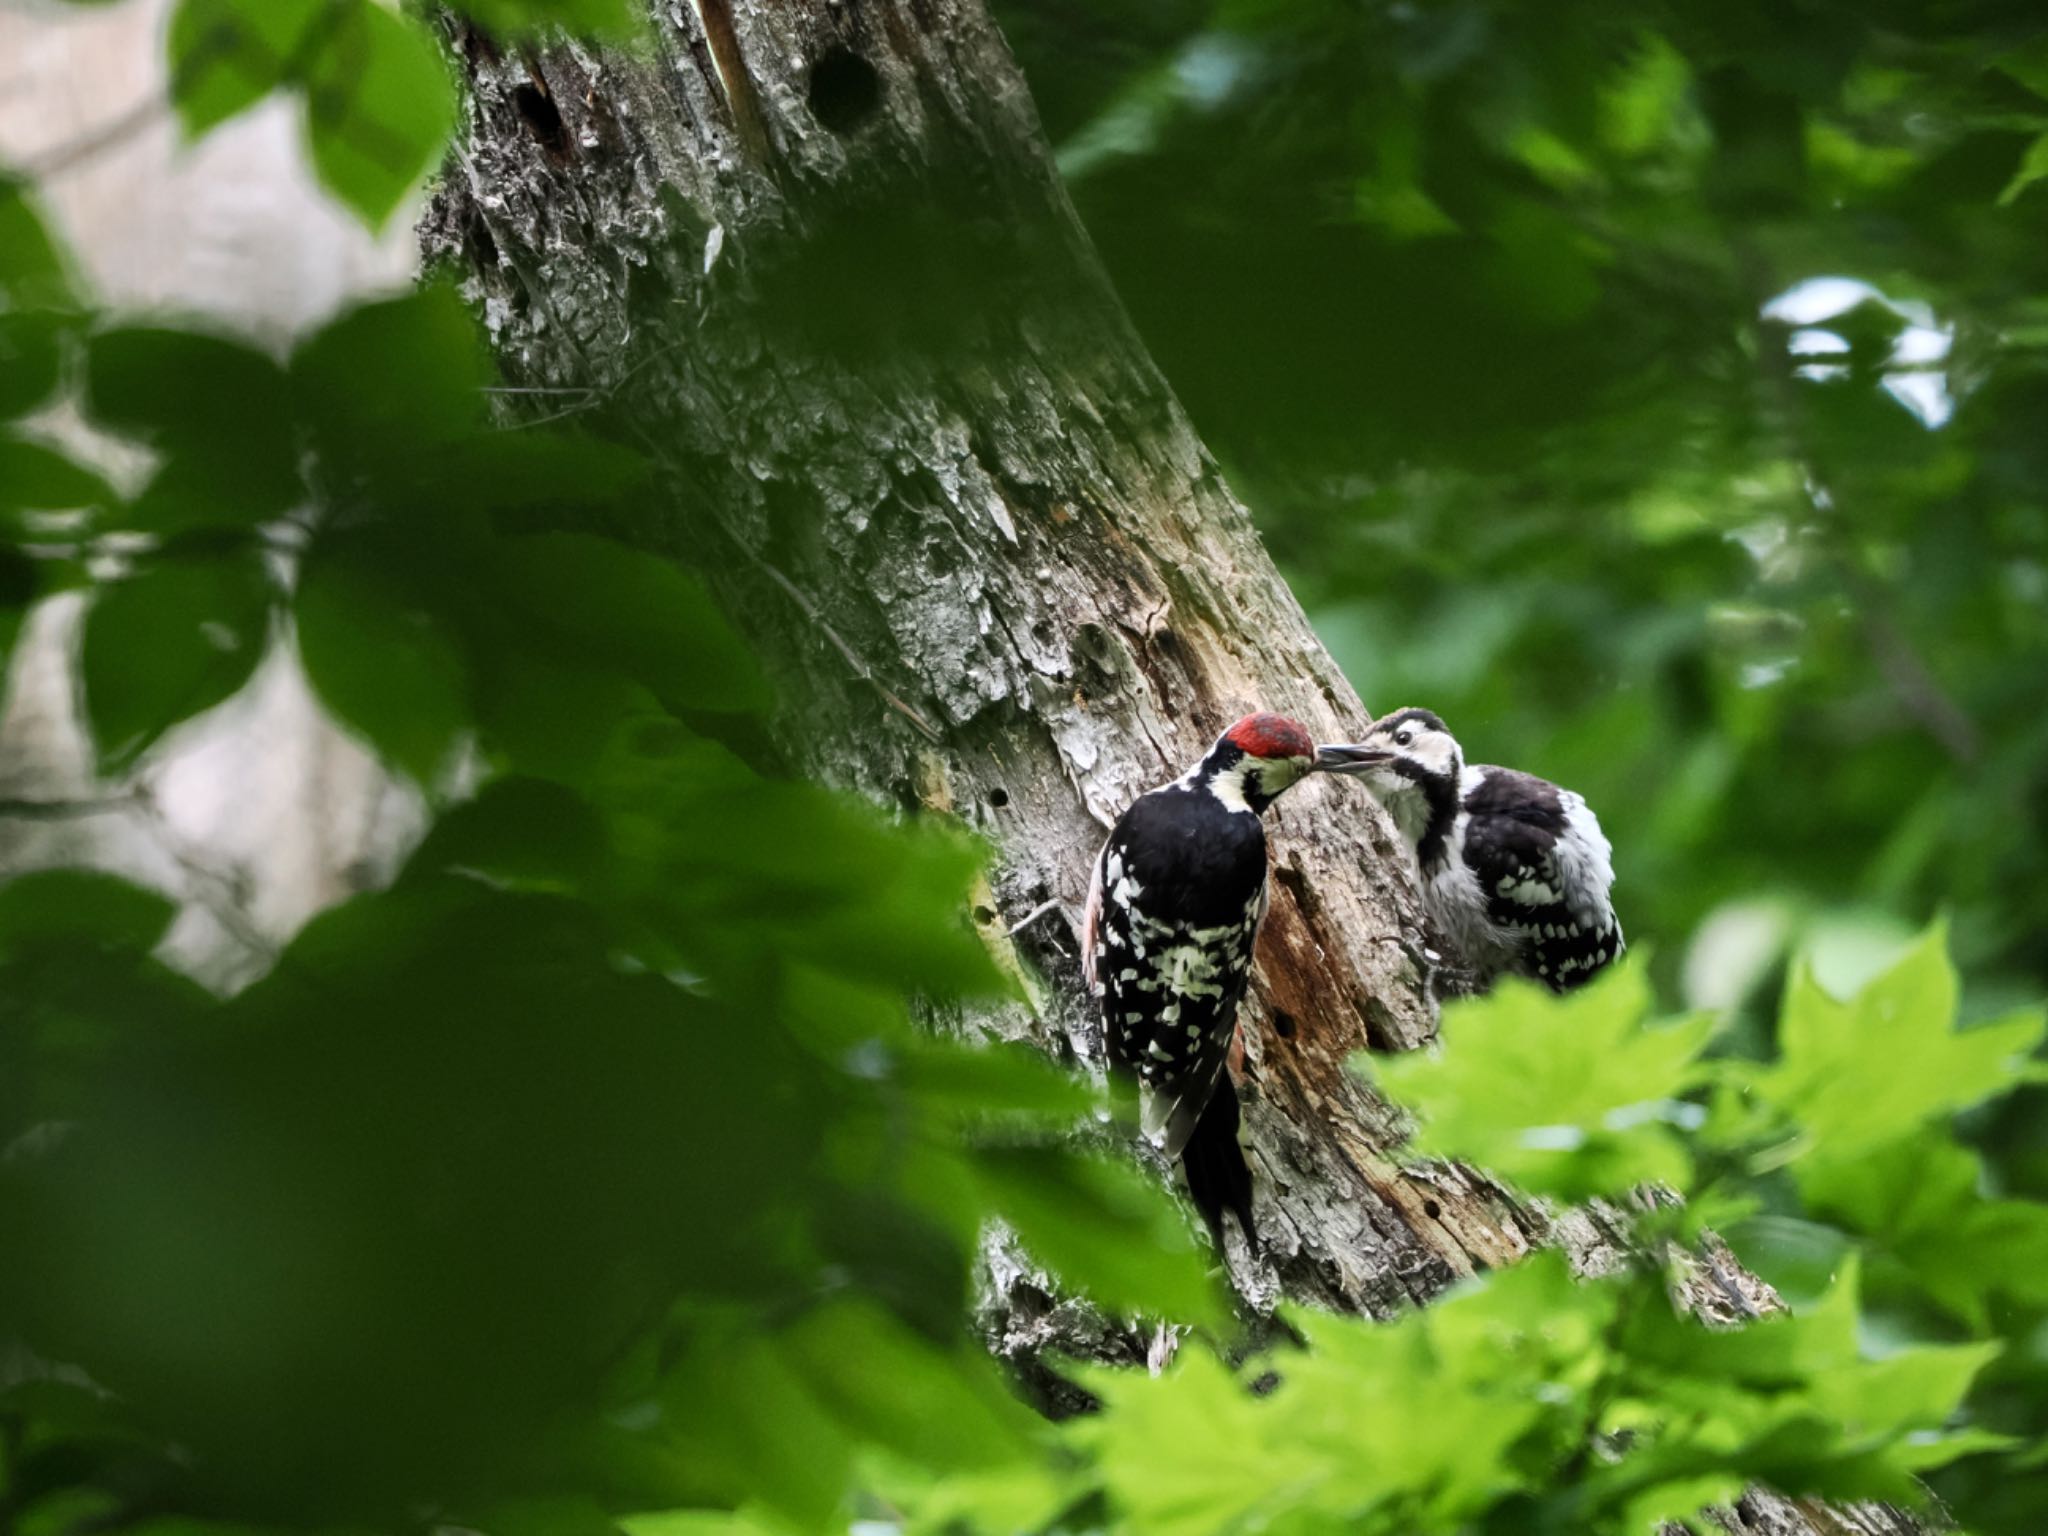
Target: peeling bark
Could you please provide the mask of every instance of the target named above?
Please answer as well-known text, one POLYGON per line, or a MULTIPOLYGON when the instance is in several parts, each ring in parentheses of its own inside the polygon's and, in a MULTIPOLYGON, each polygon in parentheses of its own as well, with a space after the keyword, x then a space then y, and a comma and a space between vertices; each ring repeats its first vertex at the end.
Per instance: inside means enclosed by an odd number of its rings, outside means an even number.
MULTIPOLYGON (((1112 816, 1139 792, 1181 772, 1233 718, 1256 707, 1292 713, 1322 739, 1354 738, 1370 714, 1328 657, 1119 306, 1053 172, 1024 83, 978 0, 659 0, 651 48, 638 58, 566 45, 514 57, 460 22, 448 27, 472 80, 470 138, 422 229, 427 257, 451 269, 484 313, 511 383, 551 391, 643 444, 661 469, 662 495, 621 532, 702 568, 783 685, 777 740, 795 768, 901 806, 949 810, 990 838, 998 858, 973 920, 1033 998, 973 1022, 1070 1060, 1100 1065, 1099 1034, 1078 975, 1076 936, 1090 861, 1112 816)), ((1343 1066, 1358 1049, 1413 1049, 1434 1034, 1433 956, 1411 879, 1390 829, 1366 795, 1314 779, 1272 816, 1273 899, 1235 1059, 1269 1270, 1233 1253, 1239 1289, 1384 1317, 1547 1240, 1550 1224, 1468 1169, 1396 1162, 1400 1115, 1343 1066)), ((1048 1341, 1140 1362, 1162 1345, 1068 1309, 999 1252, 990 1260, 996 1347, 1027 1361, 1048 1341)))

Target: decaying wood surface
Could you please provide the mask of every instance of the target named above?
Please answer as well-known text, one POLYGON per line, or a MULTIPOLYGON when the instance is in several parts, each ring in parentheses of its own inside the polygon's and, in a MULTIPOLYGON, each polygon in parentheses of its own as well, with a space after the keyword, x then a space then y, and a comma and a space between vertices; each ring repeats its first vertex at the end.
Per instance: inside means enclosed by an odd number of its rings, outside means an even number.
MULTIPOLYGON (((793 767, 904 807, 953 811, 994 843, 996 870, 973 915, 991 945, 1028 980, 1034 1003, 973 1021, 1070 1059, 1100 1060, 1075 952, 1088 866, 1110 818, 1138 792, 1177 774, 1236 716, 1257 706, 1295 714, 1324 740, 1355 736, 1369 712, 1331 662, 1121 310, 1056 179, 1023 81, 980 0, 659 0, 650 48, 633 55, 568 45, 516 52, 455 21, 448 33, 472 80, 470 135, 422 231, 425 249, 485 314, 511 385, 636 437, 662 468, 660 494, 624 532, 703 568, 784 687, 776 742, 793 767)), ((1432 952, 1387 824, 1356 786, 1313 779, 1273 816, 1274 887, 1238 1076, 1269 1268, 1232 1254, 1239 1288, 1384 1316, 1545 1240, 1549 1223, 1465 1169, 1398 1163, 1399 1116, 1344 1066, 1355 1051, 1413 1049, 1433 1036, 1432 952)), ((1037 1286, 1026 1264, 992 1263, 1004 1339, 1058 1343, 1142 1362, 1154 1348, 1144 1337, 1099 1335, 1037 1286)), ((1761 1495, 1727 1517, 1755 1533, 1915 1527, 1826 1524, 1761 1495)))
MULTIPOLYGON (((966 0, 722 4, 660 8, 652 54, 635 59, 567 46, 515 55, 459 24, 452 33, 475 78, 472 135, 425 230, 428 257, 452 268, 484 311, 513 384, 632 431, 665 469, 664 496, 629 533, 713 572, 728 606, 783 677, 782 746, 800 769, 900 804, 953 810, 995 843, 997 870, 974 919, 1031 983, 1036 1005, 981 1022, 1071 1057, 1097 1057, 1096 1029, 1080 990, 1075 939, 1089 864, 1108 822, 1135 794, 1182 771, 1234 717, 1256 707, 1294 713, 1325 739, 1350 739, 1369 713, 1329 659, 1110 292, 1046 157, 1026 90, 986 12, 966 0)), ((1389 1157, 1395 1118, 1343 1065, 1357 1049, 1415 1047, 1434 1029, 1422 921, 1385 824, 1355 785, 1317 780, 1290 796, 1273 819, 1274 893, 1239 1073, 1260 1193, 1259 1224, 1287 1293, 1381 1316, 1528 1249, 1541 1227, 1483 1181, 1450 1167, 1406 1172, 1389 1157)), ((1273 1286, 1238 1254, 1240 1283, 1254 1295, 1273 1286)))

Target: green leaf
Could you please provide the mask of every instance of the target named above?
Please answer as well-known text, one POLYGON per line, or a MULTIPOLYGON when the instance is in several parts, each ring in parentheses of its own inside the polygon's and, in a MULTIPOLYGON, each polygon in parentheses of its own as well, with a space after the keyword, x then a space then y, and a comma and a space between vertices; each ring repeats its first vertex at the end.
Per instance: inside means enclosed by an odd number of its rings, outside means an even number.
POLYGON ((493 590, 526 613, 580 662, 622 672, 640 681, 672 708, 732 712, 764 708, 771 697, 754 659, 697 580, 670 561, 611 540, 577 534, 553 533, 510 538, 501 543, 494 562, 493 590))
POLYGON ((2048 132, 2033 141, 2023 156, 2019 165, 1997 199, 1999 207, 2010 206, 2034 183, 2048 177, 2048 132))
POLYGON ((20 549, 0 542, 0 663, 4 663, 5 654, 21 621, 23 612, 39 597, 42 586, 43 564, 20 549))
POLYGON ((1585 1398, 1601 1369, 1601 1339, 1615 1307, 1614 1285, 1575 1285, 1559 1258, 1545 1255, 1388 1323, 1299 1312, 1287 1317, 1308 1348, 1272 1359, 1278 1384, 1256 1395, 1191 1340, 1163 1380, 1126 1370, 1090 1369, 1082 1381, 1104 1401, 1102 1414, 1075 1423, 1075 1439, 1095 1452, 1109 1498, 1132 1531, 1206 1533, 1270 1528, 1288 1531, 1449 1531, 1481 1528, 1481 1516, 1517 1491, 1544 1486, 1546 1450, 1567 1455, 1585 1418, 1585 1398))
POLYGON ((1631 958, 1575 992, 1558 996, 1529 982, 1507 980, 1487 998, 1460 1001, 1445 1010, 1442 1053, 1370 1058, 1369 1067, 1393 1097, 1414 1110, 1422 1126, 1415 1147, 1423 1153, 1470 1160, 1533 1192, 1573 1201, 1654 1179, 1684 1188, 1690 1179, 1691 1161, 1677 1130, 1695 1124, 1700 1111, 1681 1101, 1700 1081, 1699 1056, 1716 1026, 1711 1016, 1696 1015, 1656 1028, 1645 1023, 1652 1002, 1645 965, 1631 958))
POLYGON ((608 506, 644 486, 650 469, 644 457, 630 450, 588 438, 519 431, 492 431, 439 444, 408 466, 409 493, 443 506, 472 506, 496 512, 537 506, 596 507, 608 506))
POLYGON ((1217 1318, 1220 1295, 1206 1272, 1206 1253, 1193 1244, 1186 1222, 1156 1184, 1127 1163, 1050 1148, 978 1148, 970 1161, 988 1207, 1010 1224, 1030 1256, 1115 1311, 1152 1313, 1175 1321, 1206 1322, 1217 1318))
POLYGON ((1317 1507, 1318 1482, 1332 1470, 1317 1446, 1292 1443, 1273 1430, 1277 1413, 1254 1397, 1205 1349, 1183 1349, 1167 1379, 1152 1382, 1136 1372, 1091 1372, 1086 1383, 1103 1404, 1103 1414, 1083 1431, 1106 1475, 1112 1504, 1124 1518, 1120 1528, 1164 1536, 1201 1536, 1245 1527, 1251 1517, 1272 1500, 1274 1489, 1290 1490, 1290 1505, 1317 1507))
POLYGON ((1813 1151, 1832 1160, 1852 1158, 1896 1139, 1902 1131, 2010 1089, 2023 1080, 2027 1059, 2048 1031, 2048 1015, 2037 1007, 1966 1031, 1956 1031, 1957 979, 1946 952, 1945 929, 1934 925, 1893 965, 1845 1002, 1825 991, 1804 963, 1794 969, 1780 1017, 1780 1060, 1751 1079, 1760 1099, 1802 1127, 1813 1151))
POLYGON ((639 684, 610 672, 555 665, 543 659, 505 653, 501 647, 492 654, 479 682, 478 721, 488 744, 519 771, 571 783, 583 783, 601 766, 612 741, 639 721, 669 719, 656 700, 639 684))
POLYGON ((780 1344, 785 1357, 815 1395, 859 1441, 884 1446, 925 1467, 950 1469, 987 1467, 1022 1458, 1031 1445, 1032 1420, 1005 1388, 986 1353, 963 1345, 944 1350, 869 1301, 852 1300, 813 1310, 789 1329, 780 1344))
POLYGON ((31 511, 65 511, 104 506, 119 500, 117 495, 103 478, 42 443, 9 434, 0 434, 0 513, 31 511))
POLYGON ((657 977, 620 975, 587 908, 446 880, 438 910, 416 890, 388 893, 386 920, 316 940, 181 1037, 156 1041, 132 1069, 108 1073, 56 1159, 27 1172, 11 1163, 0 1207, 10 1242, 35 1238, 36 1267, 8 1273, 9 1320, 33 1316, 38 1337, 77 1340, 77 1357, 134 1387, 135 1414, 159 1441, 166 1423, 205 1452, 215 1486, 298 1497, 315 1485, 331 1500, 440 1487, 460 1499, 548 1484, 542 1427, 598 1419, 613 1401, 599 1383, 628 1344, 664 1333, 680 1294, 696 1297, 735 1232, 768 1216, 787 1234, 802 1173, 780 1149, 808 1142, 747 1014, 713 1012, 657 977), (245 1395, 286 1368, 319 1379, 322 1391, 284 1415, 245 1395), (443 1442, 433 1424, 463 1428, 443 1442))
MULTIPOLYGON (((194 139, 255 104, 277 89, 297 83, 311 60, 314 48, 343 9, 325 0, 183 0, 171 18, 167 41, 171 99, 188 137, 194 139)), ((361 0, 346 0, 347 7, 361 0)))
POLYGON ((1997 59, 1997 67, 2024 85, 2037 96, 2048 99, 2048 43, 2037 39, 2005 53, 1997 59))
POLYGON ((860 1292, 923 1337, 949 1349, 959 1344, 961 1319, 970 1293, 969 1262, 964 1249, 979 1237, 979 1227, 948 1224, 894 1196, 881 1194, 876 1175, 893 1176, 897 1170, 894 1150, 863 1139, 854 1155, 847 1155, 855 1146, 851 1138, 836 1143, 829 1153, 835 1173, 845 1170, 845 1179, 820 1186, 813 1210, 819 1252, 835 1278, 844 1277, 847 1290, 860 1292))
MULTIPOLYGON (((1975 1379, 2004 1349, 1999 1342, 1952 1345, 1922 1345, 1875 1360, 1860 1361, 1850 1369, 1816 1373, 1811 1394, 1819 1408, 1858 1435, 1897 1438, 1941 1429, 1961 1407, 1975 1379)), ((1915 1466, 1935 1465, 1922 1451, 1915 1456, 1915 1466)))
POLYGON ((1456 1530, 1521 1486, 1526 1475, 1516 1451, 1527 1441, 1555 1438, 1579 1394, 1597 1378, 1602 1330, 1615 1303, 1609 1287, 1577 1288, 1564 1265, 1553 1258, 1516 1267, 1485 1285, 1465 1287, 1429 1311, 1400 1319, 1394 1328, 1305 1314, 1297 1320, 1310 1344, 1309 1357, 1285 1372, 1293 1400, 1280 1397, 1281 1424, 1266 1432, 1319 1450, 1325 1469, 1319 1503, 1334 1514, 1376 1507, 1419 1510, 1424 1529, 1456 1530), (1338 1412, 1340 1405, 1366 1422, 1402 1424, 1399 1436, 1359 1446, 1338 1412))
POLYGON ((270 355, 240 341, 190 330, 139 326, 108 329, 91 336, 86 347, 86 409, 102 426, 140 439, 163 452, 223 457, 233 450, 283 461, 284 478, 293 479, 294 431, 286 372, 270 355))
POLYGON ((167 559, 150 564, 142 573, 103 589, 87 614, 82 661, 86 708, 104 767, 126 765, 172 726, 227 698, 245 682, 263 653, 271 588, 257 558, 229 554, 211 558, 167 559))
POLYGON ((898 1071, 902 1080, 929 1110, 973 1121, 989 1117, 1024 1118, 1054 1128, 1072 1124, 1098 1106, 1099 1096, 1084 1079, 1053 1067, 1040 1052, 1020 1044, 993 1042, 977 1045, 913 1037, 901 1043, 898 1071))
POLYGON ((636 744, 661 743, 664 727, 679 738, 669 751, 617 752, 608 767, 604 796, 634 805, 634 821, 642 823, 641 896, 677 932, 702 937, 739 932, 749 946, 771 938, 776 949, 860 981, 948 996, 1010 996, 1015 990, 966 921, 968 891, 981 865, 982 851, 950 826, 934 820, 893 828, 868 805, 817 786, 760 780, 726 751, 689 736, 674 722, 656 720, 632 732, 636 744))
MULTIPOLYGON (((1013 997, 1016 989, 967 922, 967 890, 984 862, 984 850, 943 822, 890 829, 874 819, 868 808, 839 795, 821 795, 809 786, 775 786, 751 796, 752 835, 758 844, 774 842, 778 827, 816 827, 820 841, 812 846, 842 877, 821 889, 815 876, 791 868, 798 841, 767 859, 725 843, 729 852, 761 869, 779 865, 794 886, 832 892, 831 904, 795 922, 800 907, 781 915, 787 947, 846 975, 950 997, 1013 997)), ((720 833, 700 827, 700 840, 726 842, 720 833)))
POLYGON ((63 254, 51 236, 25 185, 0 171, 0 312, 42 309, 66 309, 76 303, 77 295, 63 254))
POLYGON ((600 888, 606 852, 604 824, 588 804, 568 789, 537 779, 511 778, 493 782, 471 800, 442 815, 408 865, 408 874, 423 869, 447 870, 485 880, 497 889, 589 897, 600 888))
POLYGON ((0 545, 0 670, 10 663, 15 641, 21 629, 28 604, 33 601, 39 576, 36 563, 19 551, 0 545))
POLYGON ((1628 1358, 1635 1367, 1673 1375, 1690 1375, 1754 1387, 1801 1387, 1818 1374, 1851 1366, 1858 1358, 1858 1267, 1852 1254, 1818 1304, 1797 1314, 1776 1313, 1739 1330, 1718 1330, 1668 1307, 1648 1308, 1631 1315, 1626 1340, 1628 1358))
POLYGON ((1828 1290, 1855 1240, 1838 1227, 1820 1221, 1773 1214, 1758 1214, 1739 1218, 1721 1229, 1744 1264, 1767 1282, 1796 1309, 1805 1308, 1828 1290))
POLYGON ((462 0, 457 8, 492 32, 512 36, 556 28, 581 37, 632 37, 643 31, 647 12, 636 0, 462 0))
POLYGON ((1793 1165, 1803 1199, 1816 1213, 1845 1222, 1868 1237, 1891 1243, 1946 1226, 1960 1209, 1975 1199, 1982 1178, 1981 1159, 1954 1142, 1944 1130, 1928 1127, 1883 1147, 1846 1158, 1808 1155, 1793 1165))
POLYGON ((59 869, 17 876, 0 885, 0 955, 10 955, 53 941, 83 943, 97 948, 146 951, 159 942, 177 913, 177 904, 160 893, 109 874, 81 869, 59 869))
MULTIPOLYGON (((863 1075, 880 1075, 905 1087, 929 1115, 946 1123, 948 1136, 957 1137, 961 1127, 997 1122, 1012 1133, 1026 1127, 1063 1132, 1103 1106, 1101 1092, 1085 1078, 1056 1066, 1041 1051, 1020 1042, 935 1035, 910 1023, 900 987, 860 983, 814 964, 792 964, 783 973, 785 1017, 804 1042, 826 1059, 843 1062, 851 1053, 863 1059, 863 1075)), ((931 916, 942 924, 951 917, 950 902, 931 916)))
POLYGON ((111 510, 105 520, 109 525, 168 537, 208 530, 244 530, 283 515, 301 503, 306 493, 294 470, 279 457, 253 448, 246 456, 212 454, 170 457, 160 464, 146 485, 125 504, 111 510))
POLYGON ((1684 55, 1658 34, 1646 31, 1637 41, 1628 58, 1616 67, 1598 94, 1600 136, 1616 153, 1643 157, 1674 140, 1688 107, 1688 94, 1692 84, 1690 67, 1684 55))
POLYGON ((373 229, 381 228, 412 188, 435 166, 454 128, 457 101, 446 63, 421 24, 371 2, 347 6, 325 27, 305 73, 306 124, 312 160, 322 182, 373 229))
POLYGON ((1909 1348, 1873 1361, 1859 1352, 1858 1266, 1851 1255, 1827 1294, 1808 1312, 1767 1317, 1738 1330, 1714 1330, 1659 1305, 1633 1308, 1618 1343, 1626 1374, 1600 1427, 1607 1432, 1628 1431, 1634 1443, 1613 1469, 1592 1474, 1592 1496, 1644 1518, 1681 1518, 1695 1508, 1703 1476, 1763 1481, 1791 1495, 1913 1500, 1915 1470, 1982 1447, 1967 1437, 1950 1444, 1940 1435, 1998 1345, 1909 1348))
POLYGON ((618 1522, 619 1528, 630 1536, 787 1536, 787 1527, 772 1515, 758 1518, 741 1511, 677 1509, 624 1516, 618 1522))
POLYGON ((371 0, 185 0, 172 19, 169 41, 172 97, 188 134, 195 137, 281 88, 298 86, 305 94, 305 125, 311 159, 322 182, 374 229, 382 224, 440 155, 454 124, 456 98, 445 64, 421 23, 371 0))
POLYGON ((689 1447, 695 1473, 712 1492, 734 1503, 759 1498, 805 1530, 822 1530, 841 1508, 852 1478, 853 1448, 841 1427, 773 1338, 740 1338, 691 1352, 665 1387, 666 1417, 674 1433, 689 1447))
POLYGON ((871 1457, 864 1467, 864 1484, 901 1514, 904 1536, 955 1536, 964 1531, 1049 1532, 1065 1529, 1058 1521, 1062 1510, 1075 1504, 1084 1491, 1073 1468, 1050 1458, 974 1471, 932 1470, 895 1458, 871 1457))
POLYGON ((290 396, 284 371, 266 354, 235 341, 191 331, 151 327, 125 327, 102 332, 88 341, 86 408, 98 423, 146 442, 166 458, 146 488, 121 512, 121 525, 165 535, 203 527, 246 525, 289 510, 303 498, 290 396))
POLYGON ((308 678, 323 704, 343 723, 363 736, 386 761, 425 786, 435 786, 455 744, 470 725, 469 686, 464 655, 428 612, 410 602, 402 586, 363 564, 343 558, 322 558, 316 551, 298 585, 293 604, 299 650, 308 678))
POLYGON ((47 311, 29 311, 17 313, 0 313, 0 420, 25 415, 40 406, 55 390, 61 373, 66 318, 47 311))
POLYGON ((326 448, 350 454, 387 455, 395 448, 448 440, 468 433, 484 417, 484 389, 494 376, 471 315, 451 288, 436 284, 397 298, 360 305, 346 312, 300 346, 289 367, 297 404, 326 448))
POLYGON ((2030 1201, 1988 1199, 1982 1192, 1985 1180, 1980 1156, 1958 1145, 1943 1128, 1929 1127, 1877 1149, 1846 1157, 1813 1154, 1797 1160, 1792 1170, 1803 1199, 1814 1212, 1851 1228, 1871 1243, 1879 1260, 1898 1269, 1933 1302, 1980 1332, 1989 1326, 1988 1299, 1996 1292, 2030 1304, 2048 1304, 2048 1206, 2030 1201))

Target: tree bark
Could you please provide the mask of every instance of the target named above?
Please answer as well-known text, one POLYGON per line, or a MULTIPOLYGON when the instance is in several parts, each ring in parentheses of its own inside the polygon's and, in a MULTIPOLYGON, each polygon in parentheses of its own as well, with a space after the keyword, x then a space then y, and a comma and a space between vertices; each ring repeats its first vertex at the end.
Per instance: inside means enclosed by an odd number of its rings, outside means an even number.
MULTIPOLYGON (((451 261, 487 317, 512 383, 634 434, 662 466, 664 494, 629 532, 704 568, 784 685, 780 741, 801 770, 902 805, 955 812, 995 845, 996 869, 973 918, 1034 1001, 979 1022, 1070 1057, 1099 1060, 1098 1032, 1077 973, 1076 937, 1090 863, 1106 825, 1135 794, 1181 772, 1234 717, 1257 707, 1293 713, 1325 740, 1355 737, 1370 716, 1323 649, 1119 307, 1051 169, 1024 85, 985 10, 970 0, 701 2, 660 8, 652 51, 639 59, 567 46, 512 56, 472 29, 455 29, 474 81, 470 140, 424 230, 429 260, 451 261)), ((1390 831, 1366 797, 1343 783, 1310 781, 1273 816, 1274 894, 1237 1070, 1259 1190, 1258 1223, 1288 1294, 1383 1316, 1531 1247, 1542 1224, 1465 1170, 1396 1166, 1396 1116, 1343 1068, 1354 1050, 1410 1048, 1431 1037, 1430 952, 1390 831)), ((1247 1292, 1271 1287, 1238 1256, 1247 1292)))
MULTIPOLYGON (((514 54, 461 22, 449 26, 472 80, 470 135, 422 229, 428 259, 452 270, 486 317, 511 385, 636 437, 661 467, 660 491, 625 532, 703 569, 783 685, 777 741, 795 768, 905 807, 948 810, 989 837, 996 864, 972 917, 1032 1000, 973 1021, 1066 1058, 1100 1062, 1099 1032, 1078 974, 1076 938, 1090 863, 1107 823, 1137 793, 1181 772, 1235 716, 1257 707, 1292 713, 1322 739, 1352 739, 1370 715, 1321 646, 1117 302, 1052 169, 1026 88, 980 0, 661 0, 650 47, 635 56, 565 45, 514 54)), ((1314 779, 1272 816, 1273 896, 1234 1072, 1243 1102, 1267 1267, 1232 1253, 1239 1288, 1383 1317, 1544 1241, 1550 1225, 1471 1170, 1399 1164, 1400 1116, 1344 1066, 1354 1051, 1411 1049, 1433 1036, 1435 956, 1392 832, 1365 794, 1314 779)), ((1051 1316, 1025 1265, 993 1266, 1021 1349, 1051 1316)), ((1124 1337, 1103 1350, 1143 1360, 1145 1342, 1124 1337)))

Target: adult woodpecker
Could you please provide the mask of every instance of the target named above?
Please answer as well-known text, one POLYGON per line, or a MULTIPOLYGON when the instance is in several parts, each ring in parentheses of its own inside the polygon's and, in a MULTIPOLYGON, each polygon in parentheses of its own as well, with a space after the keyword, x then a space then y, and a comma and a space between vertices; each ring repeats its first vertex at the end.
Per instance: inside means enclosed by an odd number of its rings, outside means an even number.
POLYGON ((1613 877, 1611 846, 1580 795, 1511 768, 1465 764, 1461 750, 1438 716, 1426 709, 1404 708, 1380 718, 1360 743, 1323 750, 1346 760, 1336 769, 1360 777, 1387 812, 1416 860, 1424 902, 1439 932, 1482 985, 1503 972, 1523 973, 1561 992, 1582 983, 1622 952, 1625 942, 1610 899, 1613 877))
POLYGON ((1315 771, 1351 761, 1321 752, 1300 723, 1275 713, 1256 713, 1237 721, 1181 778, 1139 796, 1118 819, 1095 861, 1082 932, 1083 972, 1101 1007, 1109 1062, 1137 1084, 1143 1135, 1169 1157, 1181 1157, 1195 1202, 1221 1247, 1221 1212, 1229 1208, 1252 1243, 1251 1178, 1238 1142, 1238 1103, 1225 1067, 1252 961, 1253 941, 1267 904, 1267 853, 1261 814, 1288 788, 1315 771))

